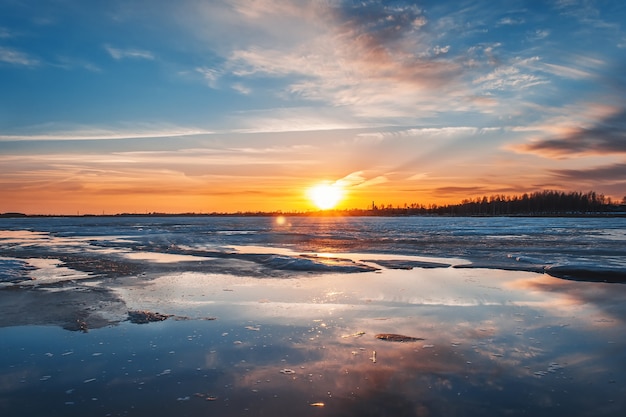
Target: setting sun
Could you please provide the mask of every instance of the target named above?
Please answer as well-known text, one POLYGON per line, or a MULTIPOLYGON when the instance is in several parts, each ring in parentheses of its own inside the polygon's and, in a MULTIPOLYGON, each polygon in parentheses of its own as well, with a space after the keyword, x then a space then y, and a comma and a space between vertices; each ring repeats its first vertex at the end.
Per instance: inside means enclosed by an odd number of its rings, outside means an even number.
POLYGON ((332 209, 338 204, 343 197, 343 189, 337 185, 331 184, 320 184, 310 188, 307 193, 312 202, 321 210, 332 209))

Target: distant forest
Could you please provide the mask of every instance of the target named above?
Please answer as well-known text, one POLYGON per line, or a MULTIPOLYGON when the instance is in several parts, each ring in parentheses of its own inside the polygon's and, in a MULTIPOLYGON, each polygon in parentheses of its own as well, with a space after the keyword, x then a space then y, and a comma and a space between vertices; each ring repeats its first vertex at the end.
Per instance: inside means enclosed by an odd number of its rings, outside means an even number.
POLYGON ((449 205, 440 205, 432 204, 427 206, 414 204, 394 208, 390 205, 378 207, 373 203, 368 212, 384 215, 427 215, 486 216, 517 215, 562 215, 624 213, 626 209, 626 196, 622 201, 617 203, 601 194, 592 191, 587 193, 577 192, 565 192, 545 190, 536 192, 513 196, 505 195, 495 195, 479 197, 474 199, 465 199, 461 203, 449 205))
MULTIPOLYGON (((494 195, 462 200, 459 204, 443 205, 432 204, 428 205, 412 203, 401 206, 385 205, 377 205, 373 202, 369 208, 359 209, 341 209, 299 212, 285 212, 281 211, 267 212, 242 211, 234 213, 222 213, 218 212, 208 213, 123 213, 103 216, 130 216, 147 217, 170 216, 276 216, 280 215, 299 216, 416 216, 420 215, 465 216, 580 216, 601 215, 626 216, 626 196, 619 202, 615 202, 601 194, 591 191, 586 193, 578 192, 564 192, 547 190, 513 196, 503 195, 494 195)), ((52 215, 37 215, 29 216, 19 213, 0 213, 0 218, 23 217, 52 217, 52 215)), ((97 216, 92 214, 62 216, 65 217, 84 217, 97 216)))

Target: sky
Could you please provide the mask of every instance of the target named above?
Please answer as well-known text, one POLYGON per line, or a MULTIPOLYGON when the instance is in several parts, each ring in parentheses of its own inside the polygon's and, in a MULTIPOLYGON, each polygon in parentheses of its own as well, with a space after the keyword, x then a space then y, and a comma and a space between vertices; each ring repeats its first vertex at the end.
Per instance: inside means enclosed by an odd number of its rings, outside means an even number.
POLYGON ((306 191, 320 182, 343 188, 344 196, 338 208, 364 208, 376 205, 446 204, 485 195, 517 195, 541 190, 596 191, 621 202, 626 189, 626 2, 593 0, 498 1, 430 0, 422 1, 170 0, 0 0, 0 211, 39 214, 181 212, 294 211, 316 210, 306 191))

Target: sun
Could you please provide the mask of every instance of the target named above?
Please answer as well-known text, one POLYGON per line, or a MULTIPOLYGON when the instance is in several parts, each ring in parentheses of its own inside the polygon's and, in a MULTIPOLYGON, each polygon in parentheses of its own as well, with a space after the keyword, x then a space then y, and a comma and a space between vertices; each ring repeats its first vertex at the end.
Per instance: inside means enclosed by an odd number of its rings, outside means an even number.
POLYGON ((312 187, 308 190, 307 194, 310 199, 319 209, 323 210, 332 209, 340 202, 343 197, 343 189, 337 185, 324 183, 312 187))

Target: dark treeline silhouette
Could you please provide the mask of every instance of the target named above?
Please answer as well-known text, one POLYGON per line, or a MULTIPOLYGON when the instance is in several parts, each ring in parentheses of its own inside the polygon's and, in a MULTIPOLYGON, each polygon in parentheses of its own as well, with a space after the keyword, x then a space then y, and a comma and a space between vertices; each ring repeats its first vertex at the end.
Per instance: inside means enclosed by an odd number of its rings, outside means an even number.
POLYGON ((380 206, 372 205, 371 212, 378 212, 382 215, 400 215, 404 213, 412 215, 427 214, 466 216, 536 215, 567 215, 612 213, 623 212, 625 208, 626 198, 619 204, 614 203, 611 199, 592 191, 587 193, 577 192, 564 192, 548 190, 511 196, 507 195, 494 195, 462 200, 460 204, 444 205, 432 204, 428 206, 412 204, 404 207, 380 206))

